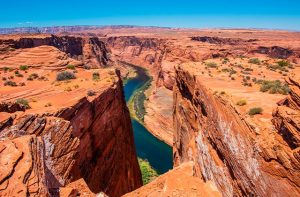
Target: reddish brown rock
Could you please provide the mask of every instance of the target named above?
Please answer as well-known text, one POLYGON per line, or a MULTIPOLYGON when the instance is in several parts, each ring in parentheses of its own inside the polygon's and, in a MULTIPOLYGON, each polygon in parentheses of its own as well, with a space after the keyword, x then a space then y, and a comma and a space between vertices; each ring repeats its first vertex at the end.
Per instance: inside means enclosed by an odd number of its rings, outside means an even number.
POLYGON ((192 162, 187 162, 160 176, 150 183, 128 194, 124 195, 124 197, 155 197, 160 196, 158 197, 177 196, 191 196, 204 197, 208 196, 213 197, 220 197, 221 195, 215 185, 211 182, 204 182, 200 179, 193 177, 193 166, 192 162))
POLYGON ((293 151, 293 153, 297 159, 300 159, 298 156, 299 152, 300 142, 300 77, 293 75, 287 79, 290 88, 290 92, 288 97, 284 101, 280 103, 276 110, 273 113, 274 118, 272 120, 276 128, 283 138, 293 151))
POLYGON ((197 73, 190 66, 185 66, 176 68, 176 85, 174 88, 174 100, 175 104, 174 113, 174 122, 175 126, 174 141, 174 161, 176 166, 187 161, 195 161, 195 175, 206 181, 213 181, 216 185, 223 196, 246 196, 250 195, 265 196, 271 195, 280 196, 296 196, 300 195, 299 162, 297 150, 290 147, 281 136, 279 131, 267 125, 271 125, 271 121, 264 117, 265 125, 260 124, 255 124, 256 118, 242 115, 232 102, 229 97, 217 95, 208 89, 207 85, 197 73))
MULTIPOLYGON (((96 37, 92 37, 66 36, 50 35, 44 34, 40 34, 36 35, 13 35, 1 36, 0 41, 0 53, 5 54, 2 58, 0 55, 0 59, 6 63, 6 66, 11 66, 9 61, 5 59, 10 58, 7 54, 8 51, 11 51, 10 55, 15 56, 20 51, 28 51, 29 55, 37 52, 32 48, 42 48, 46 46, 50 46, 56 48, 62 52, 68 55, 68 57, 75 59, 82 62, 86 65, 92 68, 96 68, 108 66, 111 62, 108 56, 109 52, 106 48, 105 44, 96 37)), ((71 64, 77 63, 73 60, 73 62, 68 62, 71 64)), ((58 61, 63 59, 61 56, 58 61)), ((22 60, 26 60, 24 56, 22 60)), ((68 64, 67 61, 64 66, 68 64)), ((27 62, 23 62, 23 64, 27 62)))
MULTIPOLYGON (((32 150, 23 146, 18 148, 13 157, 6 157, 4 153, 0 156, 2 164, 10 163, 10 169, 22 154, 34 155, 39 156, 30 161, 31 166, 37 165, 35 172, 41 174, 35 181, 47 193, 54 195, 59 194, 59 188, 64 187, 70 183, 83 178, 92 193, 104 192, 111 196, 119 196, 135 189, 142 185, 141 175, 138 164, 134 145, 133 134, 128 110, 124 98, 123 87, 119 72, 110 71, 101 73, 101 78, 95 87, 95 95, 87 97, 87 91, 84 87, 91 89, 91 82, 83 80, 80 77, 91 76, 90 71, 80 70, 77 74, 81 89, 66 93, 57 86, 47 86, 55 93, 49 95, 49 91, 43 91, 41 86, 36 88, 37 93, 33 94, 39 100, 31 103, 32 108, 28 110, 11 114, 1 112, 0 135, 1 145, 11 141, 20 140, 30 136, 38 141, 38 150, 32 150), (51 107, 43 106, 44 101, 52 102, 51 107)), ((26 100, 31 94, 31 87, 24 87, 17 92, 3 95, 2 100, 10 100, 10 97, 17 98, 20 93, 26 100)), ((5 175, 1 184, 3 195, 12 194, 19 191, 6 186, 7 182, 12 182, 10 175, 6 175, 1 173, 5 175)), ((31 190, 26 182, 20 178, 18 185, 24 184, 24 192, 31 190)), ((74 195, 79 192, 72 189, 64 189, 68 195, 74 195)), ((26 177, 30 175, 21 170, 18 175, 26 177)), ((26 164, 20 164, 21 168, 26 164)), ((43 191, 40 189, 37 193, 43 191)))
POLYGON ((3 196, 49 196, 45 172, 46 168, 43 161, 44 145, 43 140, 34 136, 27 135, 13 140, 1 141, 0 146, 0 163, 1 167, 0 184, 0 195, 3 196))

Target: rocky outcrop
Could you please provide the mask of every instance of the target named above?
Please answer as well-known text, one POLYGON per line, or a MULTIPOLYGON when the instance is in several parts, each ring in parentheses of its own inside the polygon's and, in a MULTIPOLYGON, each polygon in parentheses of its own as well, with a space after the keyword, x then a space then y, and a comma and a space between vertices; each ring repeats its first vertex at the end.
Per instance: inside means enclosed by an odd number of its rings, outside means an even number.
POLYGON ((289 96, 285 99, 283 101, 279 102, 279 106, 277 108, 273 113, 273 122, 280 135, 282 135, 283 138, 293 151, 294 156, 299 160, 300 148, 300 93, 300 79, 295 76, 290 76, 292 77, 287 78, 287 83, 289 84, 290 90, 289 96))
POLYGON ((289 49, 277 46, 267 47, 260 46, 255 50, 254 51, 254 52, 262 54, 266 54, 270 57, 273 58, 286 59, 293 55, 294 55, 294 51, 293 51, 289 49))
POLYGON ((238 38, 229 38, 213 37, 205 36, 201 36, 199 37, 191 37, 191 40, 195 41, 206 42, 212 44, 222 44, 233 45, 237 45, 248 42, 253 42, 257 41, 257 39, 253 39, 245 40, 238 38))
POLYGON ((162 52, 164 42, 162 40, 154 38, 143 38, 132 36, 120 36, 118 37, 110 37, 105 40, 107 44, 114 54, 118 56, 118 59, 125 61, 129 63, 138 65, 142 65, 146 67, 155 68, 160 64, 161 58, 163 54, 163 50, 162 52))
POLYGON ((96 37, 81 37, 67 36, 45 35, 29 36, 23 35, 25 36, 18 36, 11 38, 10 37, 6 38, 4 37, 0 39, 0 45, 3 49, 5 46, 9 46, 11 50, 12 49, 21 49, 38 47, 44 45, 52 46, 67 54, 70 57, 81 61, 88 66, 93 68, 102 67, 108 66, 111 62, 109 58, 109 52, 106 48, 105 43, 101 41, 96 37))
POLYGON ((150 183, 128 194, 124 195, 124 197, 138 197, 136 196, 143 197, 155 197, 160 196, 158 197, 177 196, 199 196, 203 197, 207 196, 214 197, 221 196, 216 187, 212 182, 204 182, 200 179, 193 177, 193 162, 188 162, 184 163, 170 171, 160 176, 150 183))
POLYGON ((15 113, 13 112, 21 111, 25 111, 28 107, 20 103, 16 102, 4 102, 0 103, 0 112, 15 113))
POLYGON ((41 195, 57 195, 59 192, 59 188, 64 187, 74 181, 83 178, 89 188, 93 193, 104 192, 111 196, 119 196, 135 189, 142 185, 141 175, 137 161, 137 157, 135 152, 133 134, 128 110, 124 98, 120 73, 118 73, 118 80, 96 95, 91 99, 84 97, 74 104, 68 107, 60 109, 56 112, 40 113, 27 113, 17 116, 13 116, 13 121, 8 124, 1 124, 0 139, 0 164, 6 168, 1 168, 0 195, 16 195, 23 191, 24 194, 41 195))
MULTIPOLYGON (((300 171, 299 155, 298 150, 291 147, 287 144, 280 134, 281 130, 264 130, 258 125, 251 124, 250 120, 241 116, 231 101, 219 95, 214 94, 201 82, 201 78, 194 73, 189 72, 189 67, 178 67, 176 70, 176 85, 174 88, 174 124, 175 128, 174 137, 174 162, 176 167, 187 161, 195 161, 195 175, 206 181, 213 181, 216 185, 223 196, 266 196, 270 195, 275 196, 296 196, 300 195, 300 181, 299 177, 300 171)), ((294 124, 290 117, 289 123, 294 124)), ((293 132, 297 130, 296 126, 293 132)))

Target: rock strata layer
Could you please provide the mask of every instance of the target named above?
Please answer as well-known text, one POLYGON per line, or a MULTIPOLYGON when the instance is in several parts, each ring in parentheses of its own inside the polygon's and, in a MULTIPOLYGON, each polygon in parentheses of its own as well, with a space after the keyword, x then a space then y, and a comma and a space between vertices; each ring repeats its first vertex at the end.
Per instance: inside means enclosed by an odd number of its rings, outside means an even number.
MULTIPOLYGON (((119 196, 135 189, 142 185, 141 177, 134 145, 133 133, 130 121, 129 111, 126 106, 123 93, 123 86, 118 71, 115 80, 111 81, 110 85, 105 86, 91 98, 83 97, 72 105, 61 108, 55 111, 30 113, 26 111, 21 113, 16 114, 12 113, 10 118, 2 120, 0 134, 0 162, 1 166, 0 173, 0 196, 35 195, 39 196, 56 195, 60 194, 60 188, 69 187, 72 182, 83 178, 89 190, 94 193, 103 192, 111 196, 119 196)), ((66 188, 62 190, 68 192, 66 188)))
POLYGON ((270 127, 266 128, 250 123, 256 119, 249 117, 243 117, 229 99, 213 93, 201 80, 201 78, 191 71, 191 73, 188 66, 183 68, 179 66, 176 70, 176 85, 174 88, 174 123, 175 127, 174 138, 174 162, 176 167, 187 161, 195 161, 195 175, 206 181, 213 181, 223 196, 266 196, 270 195, 277 196, 296 196, 300 195, 300 170, 298 142, 299 136, 299 82, 292 80, 289 81, 291 89, 291 93, 285 102, 287 106, 279 106, 275 112, 273 121, 277 129, 270 127))

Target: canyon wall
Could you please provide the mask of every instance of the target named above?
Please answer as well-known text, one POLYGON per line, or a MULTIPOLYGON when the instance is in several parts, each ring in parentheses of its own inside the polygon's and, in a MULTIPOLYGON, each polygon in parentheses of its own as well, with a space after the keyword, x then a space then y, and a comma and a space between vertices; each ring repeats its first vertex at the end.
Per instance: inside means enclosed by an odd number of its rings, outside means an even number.
MULTIPOLYGON (((111 196, 119 196, 135 189, 142 185, 141 175, 134 146, 133 132, 129 114, 124 98, 123 87, 119 71, 112 81, 104 86, 100 86, 95 96, 89 98, 77 95, 78 102, 66 107, 61 107, 54 111, 42 112, 47 109, 36 112, 19 112, 8 114, 4 112, 0 113, 1 120, 0 127, 0 162, 2 167, 0 181, 0 195, 38 195, 42 196, 49 195, 58 195, 61 188, 65 187, 72 182, 83 178, 90 190, 94 193, 103 192, 111 196)), ((55 95, 59 97, 61 93, 57 91, 55 95)))
POLYGON ((83 37, 67 36, 45 35, 41 34, 36 36, 32 35, 14 36, 3 36, 0 40, 0 46, 1 51, 5 52, 10 50, 32 48, 37 47, 45 45, 52 46, 67 54, 70 57, 78 60, 83 62, 87 66, 91 68, 96 68, 108 66, 112 63, 109 57, 109 52, 106 47, 105 43, 101 41, 96 37, 83 37))
POLYGON ((232 102, 226 97, 215 94, 201 81, 201 77, 190 70, 188 66, 178 66, 176 69, 176 84, 174 87, 174 123, 175 127, 174 138, 174 163, 176 167, 182 163, 193 160, 195 169, 195 176, 206 181, 213 181, 216 185, 223 196, 296 196, 300 195, 300 189, 299 148, 298 144, 299 122, 299 108, 295 108, 295 103, 299 101, 299 82, 293 82, 292 90, 289 98, 292 98, 293 102, 289 102, 293 109, 289 110, 284 106, 287 116, 281 112, 282 106, 278 107, 274 121, 277 129, 274 128, 269 130, 258 125, 251 123, 252 118, 242 115, 232 102))

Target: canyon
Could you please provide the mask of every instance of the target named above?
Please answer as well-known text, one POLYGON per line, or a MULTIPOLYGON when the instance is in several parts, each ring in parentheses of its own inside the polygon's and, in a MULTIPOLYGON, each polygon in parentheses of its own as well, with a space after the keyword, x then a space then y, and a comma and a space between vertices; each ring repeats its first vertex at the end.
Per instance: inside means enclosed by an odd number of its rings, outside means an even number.
POLYGON ((13 30, 6 29, 5 33, 26 32, 22 34, 0 35, 0 64, 2 80, 0 94, 0 163, 3 168, 0 179, 0 195, 36 195, 63 196, 82 195, 90 196, 97 194, 112 196, 255 196, 300 196, 299 164, 300 98, 300 32, 295 32, 246 29, 193 29, 122 26, 108 27, 58 27, 50 29, 26 30, 17 29, 13 30), (137 149, 132 126, 130 112, 134 120, 145 127, 150 133, 173 149, 173 168, 142 186, 142 176, 137 159, 137 149), (143 100, 129 102, 141 102, 144 106, 145 113, 132 106, 129 113, 125 100, 122 80, 129 82, 139 74, 131 64, 144 68, 152 79, 149 86, 135 91, 142 95, 143 100), (64 81, 57 81, 57 74, 65 71, 72 73, 77 78, 64 81), (24 99, 30 103, 19 102, 24 99))

